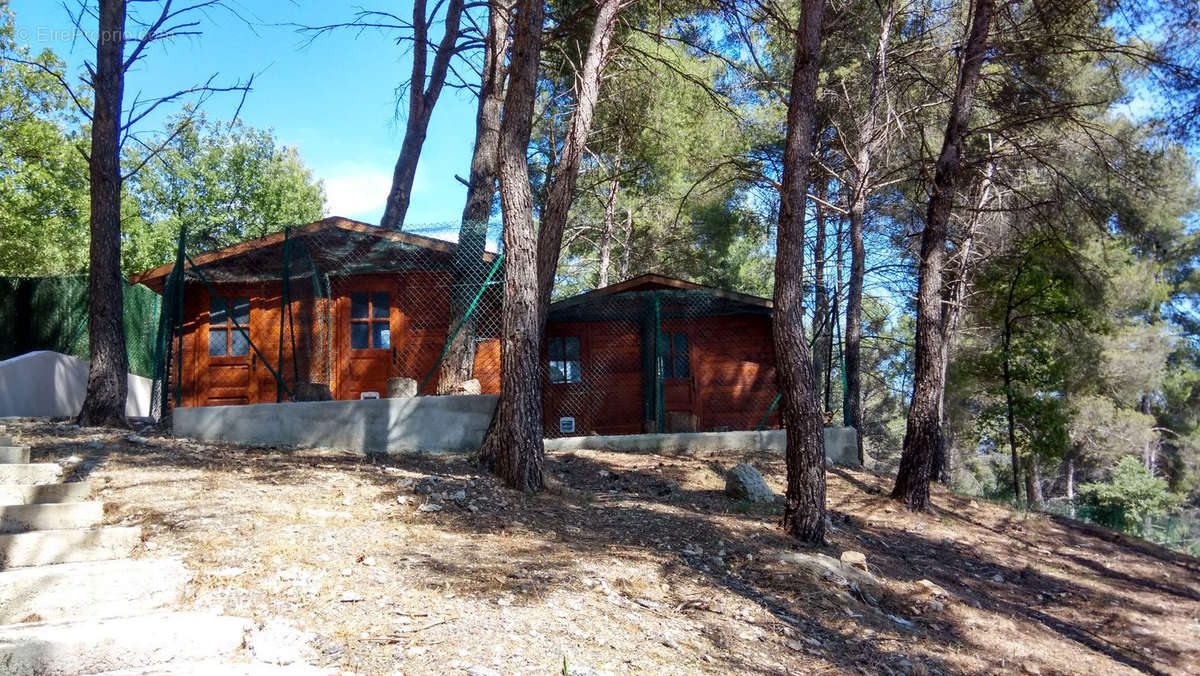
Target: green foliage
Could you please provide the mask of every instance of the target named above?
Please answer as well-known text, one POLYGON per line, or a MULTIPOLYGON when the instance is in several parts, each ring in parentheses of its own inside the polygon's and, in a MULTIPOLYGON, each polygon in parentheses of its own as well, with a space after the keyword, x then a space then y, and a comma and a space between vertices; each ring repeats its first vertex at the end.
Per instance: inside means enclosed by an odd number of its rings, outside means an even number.
POLYGON ((88 197, 87 166, 79 149, 87 146, 72 102, 51 73, 63 74, 66 65, 48 49, 36 55, 14 42, 12 16, 6 3, 0 3, 0 275, 37 275, 75 273, 86 269, 88 197))
POLYGON ((271 130, 254 129, 237 120, 230 122, 210 122, 204 115, 187 112, 169 121, 165 133, 174 135, 164 150, 146 164, 132 181, 131 192, 140 207, 140 219, 127 228, 123 265, 126 272, 135 272, 172 260, 180 226, 188 225, 188 236, 197 251, 211 250, 319 219, 324 207, 324 187, 304 165, 295 147, 280 146, 271 130))
POLYGON ((1137 530, 1146 517, 1164 514, 1179 506, 1180 497, 1169 492, 1167 482, 1152 475, 1136 457, 1126 456, 1119 461, 1113 469, 1110 480, 1105 482, 1083 484, 1079 488, 1080 501, 1097 509, 1096 518, 1104 523, 1127 530, 1137 530))

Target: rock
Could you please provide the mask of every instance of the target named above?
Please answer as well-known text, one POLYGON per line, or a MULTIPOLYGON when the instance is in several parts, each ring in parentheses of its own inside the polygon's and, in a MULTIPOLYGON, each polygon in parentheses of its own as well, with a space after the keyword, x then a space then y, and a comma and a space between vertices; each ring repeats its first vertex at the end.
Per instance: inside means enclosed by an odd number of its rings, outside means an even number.
POLYGON ((500 672, 494 670, 483 666, 472 666, 466 670, 467 676, 501 676, 500 672))
POLYGON ((945 609, 945 604, 939 601, 928 601, 927 605, 931 611, 940 612, 945 609))
POLYGON ((360 602, 364 600, 362 596, 351 590, 349 590, 342 593, 339 599, 340 602, 360 602))
POLYGON ((942 597, 949 596, 948 592, 936 584, 927 579, 922 579, 914 583, 920 592, 937 597, 942 597))
POLYGON ((887 617, 897 624, 903 627, 908 628, 912 628, 915 624, 911 621, 894 615, 888 614, 887 617))
POLYGON ((463 395, 476 395, 481 394, 481 384, 479 380, 475 379, 470 379, 462 383, 455 388, 454 394, 463 395))
POLYGON ((783 552, 775 557, 779 562, 798 566, 816 577, 828 580, 841 587, 855 587, 862 593, 877 601, 881 598, 883 591, 882 585, 871 573, 845 564, 838 560, 820 553, 811 554, 799 552, 783 552))
POLYGON ((1032 676, 1039 676, 1041 673, 1040 667, 1032 662, 1026 662, 1022 664, 1022 668, 1023 672, 1032 676))
POLYGON ((866 555, 861 552, 848 550, 841 553, 840 559, 841 563, 857 568, 864 571, 867 571, 866 555))
POLYGON ((404 505, 409 503, 411 499, 408 495, 398 495, 395 501, 399 504, 404 505))
POLYGON ((436 512, 440 511, 444 508, 441 504, 434 502, 428 502, 418 507, 418 511, 423 512, 436 512))
POLYGON ((437 476, 427 476, 418 481, 413 487, 413 492, 422 495, 428 495, 434 492, 438 485, 442 482, 442 478, 437 476))
POLYGON ((388 378, 387 385, 387 398, 404 398, 417 396, 417 380, 405 377, 388 378))
POLYGON ((310 646, 314 637, 311 633, 302 631, 283 620, 277 618, 269 620, 261 627, 251 631, 247 638, 247 646, 254 657, 256 661, 270 664, 285 665, 298 663, 302 664, 316 658, 316 651, 310 646))
POLYGON ((775 496, 757 469, 745 463, 740 463, 729 470, 726 476, 725 492, 731 497, 738 500, 746 500, 752 502, 769 502, 774 500, 775 496))
POLYGON ((1002 575, 998 573, 991 577, 991 581, 998 583, 1003 583, 1004 579, 1002 575))
POLYGON ((448 495, 449 500, 456 502, 463 502, 467 500, 467 495, 465 490, 460 489, 448 495))

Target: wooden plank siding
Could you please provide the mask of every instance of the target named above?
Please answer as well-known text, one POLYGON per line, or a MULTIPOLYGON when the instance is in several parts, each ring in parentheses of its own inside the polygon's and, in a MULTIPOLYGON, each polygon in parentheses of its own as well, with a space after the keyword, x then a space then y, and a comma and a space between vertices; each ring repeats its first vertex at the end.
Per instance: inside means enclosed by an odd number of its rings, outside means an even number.
MULTIPOLYGON (((293 283, 294 298, 288 303, 296 326, 294 341, 290 327, 284 332, 282 377, 290 390, 297 381, 328 383, 334 399, 356 399, 365 391, 376 391, 385 396, 388 377, 405 376, 421 382, 433 368, 444 344, 448 323, 449 274, 430 270, 331 279, 331 299, 317 297, 293 283), (349 344, 350 293, 361 290, 387 291, 391 305, 389 321, 391 348, 372 355, 358 349, 367 358, 355 359, 349 344)), ((251 300, 249 334, 256 348, 243 358, 209 357, 209 289, 200 285, 189 285, 184 306, 181 404, 185 406, 267 403, 279 400, 273 368, 279 372, 280 354, 281 283, 275 280, 246 284, 218 284, 213 287, 224 298, 246 297, 251 300)), ((499 393, 499 339, 484 335, 476 347, 476 373, 483 393, 499 393)), ((436 372, 420 393, 436 393, 436 372)), ((490 309, 486 300, 480 311, 490 309)))

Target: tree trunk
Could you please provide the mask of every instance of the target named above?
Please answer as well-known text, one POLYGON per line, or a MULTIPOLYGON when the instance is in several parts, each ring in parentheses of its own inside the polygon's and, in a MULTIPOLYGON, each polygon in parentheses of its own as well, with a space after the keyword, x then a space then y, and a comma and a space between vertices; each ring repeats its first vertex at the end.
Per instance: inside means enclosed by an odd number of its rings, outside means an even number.
POLYGON ((945 384, 939 360, 943 336, 941 304, 948 226, 961 167, 961 158, 974 96, 986 54, 989 27, 995 10, 994 0, 975 0, 971 25, 943 143, 936 166, 933 187, 921 240, 918 285, 914 381, 900 466, 892 496, 917 512, 930 510, 929 487, 933 456, 941 436, 940 401, 945 384))
POLYGON ((1037 460, 1034 454, 1030 453, 1025 457, 1025 477, 1026 491, 1028 507, 1039 510, 1044 509, 1045 504, 1041 487, 1040 472, 1037 460))
MULTIPOLYGON (((605 210, 603 228, 600 245, 600 253, 598 265, 597 288, 603 288, 609 284, 609 278, 608 271, 610 266, 612 241, 615 228, 615 216, 617 196, 619 191, 619 181, 614 173, 614 177, 611 181, 605 204, 605 210)), ((620 165, 619 160, 620 156, 618 152, 618 158, 615 165, 618 169, 620 165)))
POLYGON ((781 190, 781 207, 775 267, 774 310, 772 329, 776 353, 779 388, 782 398, 781 418, 787 434, 786 447, 787 484, 783 528, 789 534, 807 542, 822 543, 825 535, 825 486, 822 420, 815 376, 803 325, 803 298, 804 216, 816 113, 816 99, 824 0, 802 0, 789 97, 781 190))
MULTIPOLYGON (((815 228, 813 270, 814 304, 812 325, 814 333, 813 346, 813 369, 818 379, 819 386, 818 397, 823 400, 822 412, 829 409, 830 375, 830 357, 832 346, 832 334, 830 323, 829 295, 825 283, 825 255, 827 235, 827 210, 819 201, 814 203, 815 228)), ((828 196, 828 180, 822 180, 813 185, 813 190, 817 197, 823 200, 828 196)))
POLYGON ((626 225, 620 267, 620 282, 629 279, 630 255, 632 247, 634 232, 633 210, 627 207, 625 211, 626 217, 626 225))
POLYGON ((857 454, 860 464, 865 462, 863 435, 863 419, 861 381, 862 300, 865 274, 865 253, 863 230, 866 201, 871 181, 872 159, 881 140, 879 117, 880 103, 887 73, 886 60, 891 28, 895 15, 895 3, 889 1, 880 22, 881 33, 877 46, 867 113, 854 170, 856 176, 848 213, 851 256, 851 263, 846 310, 844 361, 846 384, 843 403, 845 424, 856 429, 857 454))
POLYGON ((462 383, 472 378, 477 334, 476 317, 467 315, 470 305, 484 282, 488 271, 483 262, 488 225, 493 206, 499 169, 498 151, 506 69, 504 52, 509 30, 508 6, 496 0, 489 5, 489 21, 485 44, 485 58, 476 121, 476 137, 466 198, 455 256, 455 277, 450 296, 450 311, 449 332, 461 323, 457 336, 446 336, 451 341, 441 363, 438 381, 438 394, 455 393, 462 383))
POLYGON ((98 7, 97 59, 93 82, 95 102, 91 126, 91 143, 89 167, 90 201, 89 334, 91 358, 86 395, 78 419, 80 425, 126 426, 125 409, 127 394, 128 361, 123 322, 123 281, 120 268, 121 208, 120 127, 124 81, 124 37, 126 17, 125 0, 101 0, 98 7))
POLYGON ((577 98, 561 153, 554 164, 553 179, 541 219, 538 242, 539 328, 544 325, 550 302, 560 253, 563 233, 574 194, 581 160, 591 128, 599 93, 601 77, 616 26, 621 0, 597 0, 598 10, 583 66, 576 81, 577 98))
POLYGON ((502 314, 501 391, 497 410, 481 449, 481 460, 513 488, 534 493, 543 487, 542 384, 540 369, 540 331, 536 256, 537 238, 533 216, 533 197, 528 173, 527 152, 532 126, 544 12, 542 0, 519 0, 516 6, 508 89, 504 100, 499 149, 500 188, 505 266, 502 314))
POLYGON ((409 90, 409 109, 405 132, 381 222, 382 227, 398 230, 403 228, 406 212, 410 205, 412 187, 418 162, 426 137, 430 118, 444 85, 450 61, 457 47, 464 0, 450 0, 446 10, 443 38, 438 45, 426 85, 426 67, 429 25, 425 14, 426 0, 413 0, 413 62, 409 90))

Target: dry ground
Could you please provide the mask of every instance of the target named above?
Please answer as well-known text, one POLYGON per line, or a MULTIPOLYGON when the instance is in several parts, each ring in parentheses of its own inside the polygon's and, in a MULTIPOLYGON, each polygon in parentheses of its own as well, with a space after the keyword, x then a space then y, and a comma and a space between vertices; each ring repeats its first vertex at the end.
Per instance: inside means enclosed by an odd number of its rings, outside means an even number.
POLYGON ((721 471, 739 460, 753 463, 781 492, 782 458, 731 453, 702 458, 591 452, 552 454, 547 467, 568 488, 532 498, 503 488, 463 458, 397 457, 375 460, 329 451, 293 451, 208 444, 58 424, 21 423, 16 430, 40 460, 66 461, 96 482, 108 523, 144 526, 144 556, 180 555, 196 574, 185 604, 268 621, 279 617, 314 635, 314 663, 363 674, 433 673, 572 673, 1099 673, 1152 672, 1200 674, 1200 561, 1080 523, 1012 512, 1004 507, 937 492, 938 517, 905 513, 886 498, 889 479, 833 467, 828 474, 832 528, 824 554, 861 550, 884 588, 880 600, 778 559, 788 551, 812 552, 781 536, 777 507, 749 509, 724 496, 721 471))

